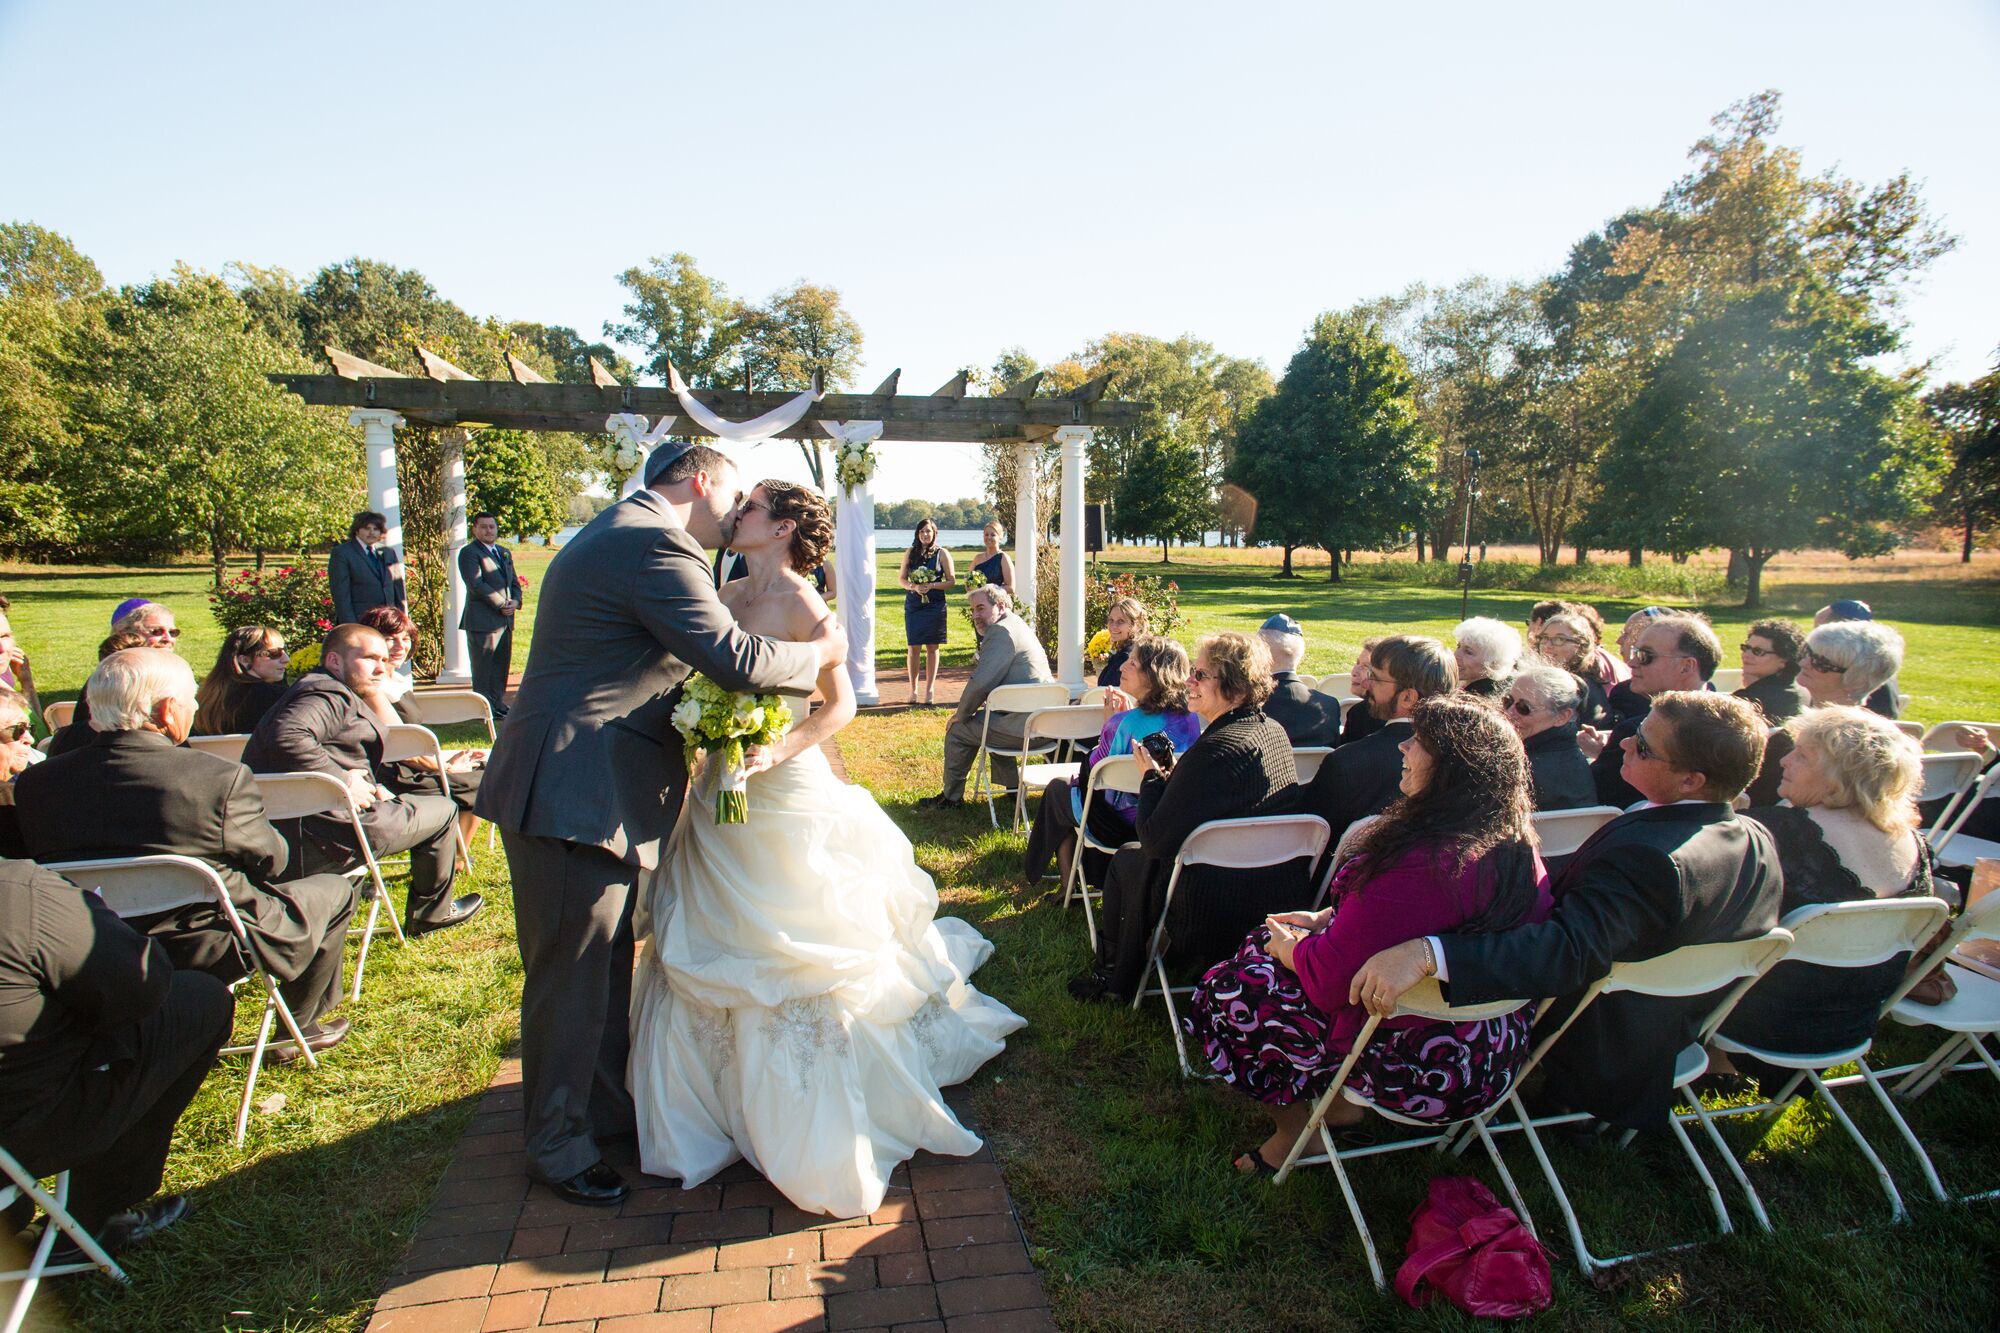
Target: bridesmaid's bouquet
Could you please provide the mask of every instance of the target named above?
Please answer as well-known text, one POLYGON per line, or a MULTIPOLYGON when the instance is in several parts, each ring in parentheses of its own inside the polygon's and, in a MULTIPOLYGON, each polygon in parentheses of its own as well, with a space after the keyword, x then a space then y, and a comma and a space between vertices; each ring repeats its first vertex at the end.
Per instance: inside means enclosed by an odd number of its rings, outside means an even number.
POLYGON ((975 570, 967 574, 964 580, 964 587, 968 594, 971 592, 987 585, 989 581, 985 575, 975 570))
POLYGON ((927 566, 919 566, 910 573, 909 577, 911 582, 920 585, 927 585, 940 581, 937 573, 927 566))
POLYGON ((1101 628, 1089 640, 1084 654, 1088 659, 1101 662, 1107 658, 1111 651, 1111 641, 1107 630, 1101 628))
POLYGON ((747 779, 743 772, 746 746, 773 746, 791 729, 793 714, 780 695, 730 692, 704 676, 694 675, 687 680, 681 701, 672 714, 673 725, 683 734, 687 761, 691 770, 703 754, 719 767, 716 772, 714 816, 716 824, 744 824, 747 816, 747 779))

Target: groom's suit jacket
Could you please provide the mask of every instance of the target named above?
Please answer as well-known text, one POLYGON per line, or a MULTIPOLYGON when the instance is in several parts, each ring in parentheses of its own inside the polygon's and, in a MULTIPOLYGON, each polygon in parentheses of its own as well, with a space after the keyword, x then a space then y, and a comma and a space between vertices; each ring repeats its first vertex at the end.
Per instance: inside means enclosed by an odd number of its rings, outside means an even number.
POLYGON ((717 598, 709 558, 653 491, 643 489, 605 510, 566 544, 545 573, 531 647, 522 682, 488 763, 475 806, 477 814, 508 830, 604 848, 628 863, 650 870, 680 814, 687 778, 682 739, 670 722, 681 686, 692 669, 735 691, 811 693, 818 669, 813 647, 753 636, 741 630, 717 598))

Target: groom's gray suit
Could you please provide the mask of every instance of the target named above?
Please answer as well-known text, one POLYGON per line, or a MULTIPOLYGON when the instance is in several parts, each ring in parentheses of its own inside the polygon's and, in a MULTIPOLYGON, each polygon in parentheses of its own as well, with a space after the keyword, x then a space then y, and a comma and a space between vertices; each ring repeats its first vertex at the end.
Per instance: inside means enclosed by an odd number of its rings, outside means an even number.
POLYGON ((626 1080, 629 990, 633 968, 632 898, 639 872, 653 867, 681 812, 687 777, 681 737, 669 720, 680 686, 692 669, 733 690, 811 692, 818 668, 815 648, 746 635, 717 599, 709 559, 654 491, 643 489, 605 510, 566 544, 545 573, 525 675, 486 769, 474 810, 501 828, 512 878, 519 947, 526 972, 522 1011, 527 1163, 530 1174, 550 1183, 566 1181, 601 1159, 594 1135, 630 1134, 634 1121, 626 1080))

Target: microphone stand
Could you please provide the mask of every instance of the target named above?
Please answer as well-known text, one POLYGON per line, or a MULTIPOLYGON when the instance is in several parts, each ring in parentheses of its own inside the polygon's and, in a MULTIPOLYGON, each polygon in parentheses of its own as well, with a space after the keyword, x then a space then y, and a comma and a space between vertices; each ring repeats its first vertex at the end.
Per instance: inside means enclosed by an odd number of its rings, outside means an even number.
POLYGON ((1465 457, 1466 471, 1465 496, 1463 508, 1462 555, 1458 570, 1461 587, 1461 599, 1460 620, 1466 620, 1470 586, 1474 573, 1474 567, 1470 555, 1469 535, 1477 472, 1482 459, 1477 448, 1467 450, 1465 457))

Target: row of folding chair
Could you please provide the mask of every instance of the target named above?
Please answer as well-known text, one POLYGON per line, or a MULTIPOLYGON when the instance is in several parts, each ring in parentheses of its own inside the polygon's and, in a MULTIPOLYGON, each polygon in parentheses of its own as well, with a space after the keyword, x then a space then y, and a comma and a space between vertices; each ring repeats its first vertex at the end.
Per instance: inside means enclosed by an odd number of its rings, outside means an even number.
POLYGON ((67 1170, 56 1175, 53 1190, 45 1189, 4 1147, 0 1147, 0 1214, 23 1197, 39 1208, 47 1222, 24 1267, 0 1270, 0 1286, 18 1282, 6 1319, 0 1323, 0 1333, 18 1333, 24 1323, 30 1305, 42 1279, 97 1269, 122 1284, 131 1284, 128 1275, 67 1209, 71 1176, 67 1170), (65 1234, 84 1252, 84 1261, 56 1264, 49 1262, 56 1240, 65 1234))

